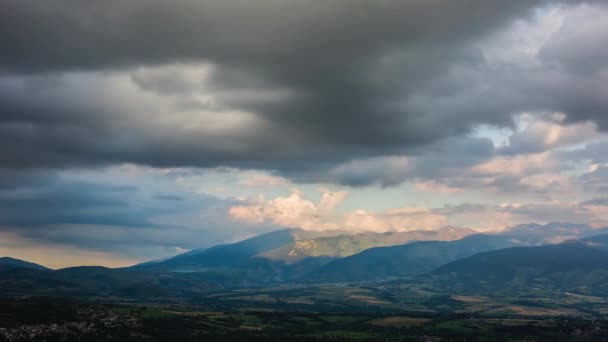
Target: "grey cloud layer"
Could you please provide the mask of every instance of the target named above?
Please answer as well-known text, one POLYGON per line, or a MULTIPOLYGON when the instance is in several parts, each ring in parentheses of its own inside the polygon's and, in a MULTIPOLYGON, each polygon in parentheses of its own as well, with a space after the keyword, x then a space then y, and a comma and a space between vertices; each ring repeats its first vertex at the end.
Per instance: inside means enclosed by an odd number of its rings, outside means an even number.
MULTIPOLYGON (((327 74, 311 75, 307 71, 328 69, 333 74, 341 73, 340 67, 353 70, 359 61, 374 61, 391 50, 398 49, 409 43, 421 47, 430 46, 434 43, 466 40, 495 27, 516 14, 523 14, 540 1, 487 2, 483 1, 455 1, 448 4, 440 1, 411 1, 407 3, 391 0, 372 4, 366 1, 353 1, 347 5, 340 1, 287 2, 274 0, 250 1, 237 0, 223 1, 218 0, 204 1, 180 0, 169 3, 157 0, 109 1, 98 3, 87 3, 71 0, 60 0, 51 4, 30 0, 4 0, 0 32, 8 50, 0 58, 3 69, 18 71, 46 71, 72 69, 94 69, 178 61, 209 60, 223 64, 241 66, 247 69, 259 69, 272 79, 299 79, 303 85, 327 74)), ((355 78, 343 72, 340 78, 355 78)), ((356 74, 365 74, 364 69, 356 74)))
MULTIPOLYGON (((176 191, 171 179, 153 178, 149 175, 140 176, 141 180, 158 184, 166 192, 154 193, 138 185, 108 184, 102 181, 96 182, 66 179, 66 174, 47 177, 46 183, 16 185, 10 188, 0 189, 0 232, 17 232, 19 236, 46 244, 59 244, 101 251, 110 251, 139 258, 144 256, 153 257, 169 254, 176 254, 178 250, 205 247, 231 240, 235 236, 269 230, 269 225, 252 225, 236 224, 227 219, 224 214, 235 201, 181 191, 180 196, 166 191, 176 191)), ((97 177, 103 176, 103 172, 98 172, 97 177)), ((126 179, 119 183, 127 183, 126 179)))
MULTIPOLYGON (((606 83, 606 71, 591 73, 580 64, 593 65, 592 71, 606 70, 605 59, 589 60, 604 49, 596 43, 576 54, 567 49, 569 40, 595 40, 607 28, 595 14, 584 31, 568 20, 538 54, 540 64, 498 65, 487 60, 480 44, 491 35, 507 29, 515 19, 532 20, 533 10, 547 1, 416 1, 350 2, 332 1, 294 2, 272 1, 108 1, 93 3, 63 0, 51 3, 27 0, 5 0, 0 18, 0 40, 5 43, 0 59, 0 165, 11 168, 57 167, 132 162, 157 166, 226 166, 277 169, 287 174, 318 172, 357 158, 406 153, 463 135, 479 123, 511 125, 511 115, 523 110, 566 111, 569 120, 593 120, 606 129, 607 97, 598 86, 606 83), (194 80, 179 67, 207 65, 209 74, 194 80), (224 123, 216 130, 208 129, 214 122, 235 114, 234 122, 224 123), (121 87, 133 92, 121 95, 121 87)), ((600 8, 573 7, 572 21, 600 8)))

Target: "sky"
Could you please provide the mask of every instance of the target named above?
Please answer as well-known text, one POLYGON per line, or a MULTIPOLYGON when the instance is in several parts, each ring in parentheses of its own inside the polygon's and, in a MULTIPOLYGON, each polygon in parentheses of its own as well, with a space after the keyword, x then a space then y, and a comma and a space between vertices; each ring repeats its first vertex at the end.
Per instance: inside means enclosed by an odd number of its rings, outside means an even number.
POLYGON ((122 266, 238 240, 281 228, 384 232, 456 226, 491 232, 522 223, 570 222, 608 227, 608 20, 608 4, 601 1, 384 0, 380 1, 186 0, 110 0, 94 2, 71 0, 3 0, 0 15, 0 215, 0 254, 29 260, 53 267, 80 265, 122 266))

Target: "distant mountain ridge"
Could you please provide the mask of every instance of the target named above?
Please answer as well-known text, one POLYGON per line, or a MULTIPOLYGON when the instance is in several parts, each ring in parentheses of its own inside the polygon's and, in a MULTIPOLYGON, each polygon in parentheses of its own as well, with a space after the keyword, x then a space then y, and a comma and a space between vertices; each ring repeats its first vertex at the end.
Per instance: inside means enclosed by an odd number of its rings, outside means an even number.
POLYGON ((497 236, 477 234, 453 241, 431 241, 415 242, 403 245, 372 248, 349 257, 333 261, 318 270, 316 274, 317 278, 324 281, 351 281, 376 280, 417 275, 432 271, 435 268, 452 261, 486 251, 509 247, 516 245, 512 238, 503 236, 497 236))
POLYGON ((584 224, 580 224, 559 222, 553 222, 545 224, 527 223, 509 227, 497 234, 502 235, 507 235, 520 240, 522 244, 531 245, 556 244, 569 240, 574 240, 602 234, 608 234, 608 228, 595 229, 588 225, 584 224))
MULTIPOLYGON (((469 235, 459 240, 448 242, 437 241, 417 242, 394 246, 383 246, 366 249, 359 253, 332 261, 315 272, 316 278, 325 281, 344 281, 348 282, 374 280, 412 276, 429 272, 438 267, 447 263, 482 252, 517 246, 536 246, 562 242, 568 240, 582 238, 598 233, 606 232, 606 229, 594 229, 588 225, 554 222, 546 224, 524 224, 510 227, 498 233, 469 235)), ((604 242, 607 249, 608 242, 604 242)), ((590 238, 589 243, 594 242, 590 238)))
POLYGON ((374 246, 386 246, 397 245, 418 240, 456 239, 475 233, 470 229, 448 227, 435 231, 421 231, 376 233, 370 232, 348 235, 342 231, 315 231, 296 229, 286 229, 263 234, 236 243, 216 246, 206 249, 194 250, 163 261, 140 264, 132 268, 173 272, 192 272, 205 273, 208 278, 218 281, 229 281, 265 279, 269 281, 303 280, 321 266, 333 260, 357 253, 374 246))
POLYGON ((482 253, 452 262, 440 267, 431 273, 432 285, 452 293, 458 293, 484 295, 495 295, 500 294, 509 295, 526 293, 547 290, 575 291, 580 293, 598 295, 608 295, 608 251, 590 247, 587 243, 579 241, 568 241, 560 244, 531 247, 515 247, 482 253))
MULTIPOLYGON (((417 230, 402 232, 390 232, 380 233, 368 232, 351 234, 341 231, 316 231, 297 229, 284 229, 263 234, 232 244, 220 245, 205 249, 198 249, 169 258, 137 265, 135 267, 196 271, 212 268, 232 268, 237 267, 265 269, 269 270, 281 268, 285 265, 306 264, 323 264, 334 260, 352 256, 371 248, 396 246, 418 241, 447 241, 458 240, 478 232, 467 228, 445 227, 437 230, 417 230)), ((513 245, 531 246, 562 242, 567 240, 584 238, 604 232, 608 234, 608 229, 598 230, 586 225, 554 222, 546 224, 523 224, 508 228, 501 232, 487 235, 506 236, 513 240, 513 245)))
POLYGON ((195 250, 171 258, 118 269, 99 267, 74 267, 53 271, 38 265, 10 258, 0 259, 0 294, 13 295, 118 296, 137 298, 172 296, 196 296, 210 289, 287 284, 317 284, 339 282, 402 281, 413 278, 429 286, 457 293, 470 289, 492 294, 508 291, 527 282, 537 284, 539 288, 551 288, 548 282, 535 276, 539 271, 552 281, 563 284, 562 288, 585 292, 584 284, 589 284, 590 293, 603 293, 602 280, 608 282, 608 277, 604 277, 603 264, 595 268, 575 267, 562 259, 573 254, 578 261, 602 257, 608 252, 608 236, 605 229, 593 229, 587 226, 559 223, 545 225, 532 224, 516 226, 494 234, 470 234, 471 230, 456 228, 446 228, 442 231, 420 231, 358 234, 348 235, 339 231, 318 232, 295 229, 286 229, 259 235, 236 243, 195 250), (457 262, 479 257, 486 258, 494 252, 504 256, 486 268, 481 261, 473 269, 484 273, 467 272, 465 267, 442 273, 446 266, 456 267, 457 262), (528 262, 532 258, 553 262, 542 258, 543 252, 561 261, 554 265, 570 265, 565 268, 572 279, 560 274, 559 269, 528 262), (575 242, 544 246, 556 239, 561 240, 573 237, 575 242), (541 248, 537 254, 509 247, 541 248), (493 283, 493 279, 501 279, 509 286, 493 283), (501 278, 494 273, 503 271, 508 276, 501 278), (551 254, 554 248, 562 248, 558 254, 551 254), (586 257, 577 259, 578 252, 586 257), (432 239, 445 239, 450 241, 440 241, 432 239))

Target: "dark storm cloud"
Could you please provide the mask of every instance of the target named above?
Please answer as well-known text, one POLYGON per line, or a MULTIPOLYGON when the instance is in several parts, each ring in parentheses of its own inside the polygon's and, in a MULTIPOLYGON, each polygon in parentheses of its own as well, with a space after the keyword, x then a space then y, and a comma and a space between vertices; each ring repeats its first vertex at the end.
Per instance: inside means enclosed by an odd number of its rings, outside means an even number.
POLYGON ((559 30, 543 45, 538 53, 538 57, 545 67, 540 70, 533 70, 527 75, 521 74, 520 89, 529 94, 524 99, 538 110, 550 110, 559 111, 567 114, 566 120, 572 122, 590 120, 598 124, 601 130, 608 131, 608 100, 606 89, 608 82, 608 46, 602 43, 608 34, 608 23, 605 19, 608 12, 608 7, 605 2, 596 2, 590 1, 583 5, 575 7, 570 10, 559 30))
MULTIPOLYGON (((123 120, 128 113, 115 113, 105 104, 78 96, 95 94, 56 94, 45 90, 59 86, 52 76, 35 78, 30 85, 16 89, 9 82, 1 89, 2 135, 6 137, 2 163, 11 165, 88 163, 130 160, 154 165, 173 164, 209 165, 242 162, 247 165, 274 159, 311 158, 325 148, 330 159, 343 152, 354 155, 371 154, 375 151, 425 143, 466 131, 473 122, 456 118, 444 125, 445 114, 415 112, 400 106, 397 100, 447 68, 454 59, 470 59, 467 43, 483 34, 501 27, 514 16, 524 14, 534 5, 528 1, 497 2, 471 1, 444 3, 432 1, 403 2, 389 1, 372 4, 362 1, 345 4, 337 1, 295 2, 269 1, 179 1, 168 3, 157 1, 110 1, 94 3, 58 1, 52 3, 25 1, 4 1, 0 22, 0 40, 4 42, 0 65, 5 72, 20 74, 57 73, 72 70, 128 69, 140 65, 202 61, 216 66, 212 84, 222 87, 266 87, 289 90, 294 95, 285 100, 266 103, 236 103, 241 109, 252 111, 272 124, 275 132, 294 140, 279 148, 275 156, 247 158, 253 151, 246 149, 236 154, 191 147, 200 142, 150 136, 138 126, 122 147, 113 144, 120 133, 112 120, 123 120)), ((270 146, 272 141, 255 136, 252 150, 270 146)))
POLYGON ((354 161, 334 167, 329 170, 323 170, 316 173, 305 173, 292 172, 290 175, 297 180, 310 181, 317 179, 352 186, 380 185, 384 187, 399 185, 407 180, 415 179, 424 180, 443 179, 457 176, 466 168, 474 165, 490 158, 497 153, 491 141, 485 138, 468 137, 453 137, 419 148, 412 149, 407 158, 390 156, 354 161))
MULTIPOLYGON (((354 159, 416 152, 423 147, 433 148, 465 134, 478 123, 511 125, 511 115, 522 110, 565 111, 569 120, 595 120, 604 129, 607 105, 598 85, 604 84, 605 76, 582 77, 575 65, 594 53, 561 57, 569 36, 597 39, 597 31, 590 36, 572 24, 564 25, 562 37, 550 42, 540 55, 542 62, 569 66, 565 68, 500 68, 487 63, 478 41, 508 26, 516 18, 530 19, 533 10, 549 1, 356 1, 346 4, 341 1, 286 2, 282 1, 106 1, 92 3, 64 0, 51 3, 32 0, 3 0, 0 16, 0 41, 4 42, 0 65, 0 163, 8 168, 62 167, 130 162, 158 166, 234 167, 276 169, 295 179, 302 174, 319 174, 354 159), (252 127, 214 134, 183 128, 177 113, 191 108, 214 111, 219 118, 233 111, 252 113, 252 127), (206 82, 187 80, 179 73, 154 74, 154 70, 141 70, 142 65, 152 69, 176 63, 189 66, 207 62, 211 69, 206 82), (110 92, 116 85, 107 80, 117 73, 126 77, 142 99, 110 92), (215 100, 208 103, 190 95, 201 91, 211 94, 215 100), (150 94, 172 105, 153 103, 150 94), (155 112, 166 121, 145 114, 155 112)), ((369 181, 358 176, 334 178, 348 184, 381 183, 388 186, 400 183, 399 177, 389 174, 382 180, 369 181)), ((467 164, 489 154, 482 143, 479 152, 476 145, 466 157, 456 153, 450 162, 467 164)), ((430 159, 417 168, 431 170, 438 169, 442 161, 430 159)), ((594 68, 606 66, 598 59, 594 68)), ((596 44, 589 50, 602 49, 596 44)))
POLYGON ((204 60, 262 70, 273 78, 318 83, 315 78, 329 76, 307 72, 325 70, 342 77, 350 78, 344 71, 356 70, 360 62, 373 61, 392 49, 398 49, 409 43, 425 48, 434 43, 456 41, 454 45, 496 27, 515 14, 522 14, 540 1, 489 2, 469 0, 446 3, 439 1, 411 1, 406 3, 391 0, 379 2, 355 1, 345 4, 340 1, 289 2, 273 0, 252 1, 214 0, 208 1, 180 0, 169 3, 157 0, 109 1, 90 3, 72 0, 58 0, 52 4, 31 0, 3 0, 0 31, 5 50, 0 60, 4 70, 32 72, 72 69, 94 69, 181 61, 204 60))

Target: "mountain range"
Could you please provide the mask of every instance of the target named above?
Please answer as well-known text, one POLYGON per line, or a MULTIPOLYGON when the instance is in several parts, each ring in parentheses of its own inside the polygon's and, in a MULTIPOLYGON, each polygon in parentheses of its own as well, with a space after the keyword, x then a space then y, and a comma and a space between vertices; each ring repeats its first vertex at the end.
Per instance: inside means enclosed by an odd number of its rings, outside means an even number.
POLYGON ((192 296, 215 289, 284 284, 302 284, 345 283, 396 280, 413 281, 454 293, 481 293, 496 294, 532 284, 538 288, 553 290, 572 289, 586 293, 604 293, 602 282, 608 283, 608 237, 606 229, 593 229, 587 226, 562 223, 553 223, 545 225, 532 224, 516 226, 498 233, 480 234, 468 229, 448 228, 436 231, 347 234, 340 231, 319 232, 296 229, 286 229, 264 234, 235 243, 195 250, 166 259, 139 264, 131 267, 113 269, 101 267, 76 267, 54 270, 16 259, 0 258, 0 292, 11 295, 36 294, 129 298, 192 296))

